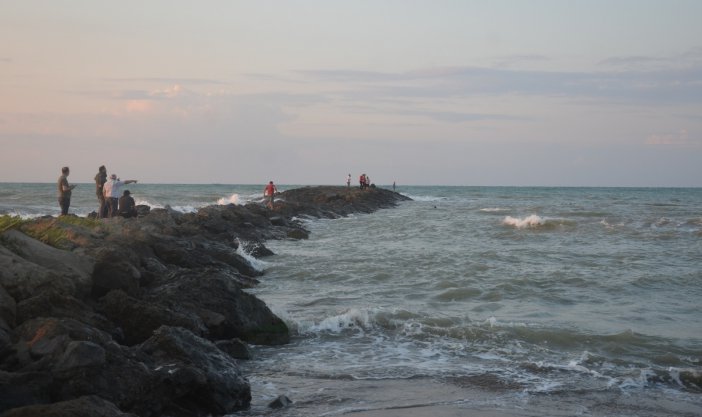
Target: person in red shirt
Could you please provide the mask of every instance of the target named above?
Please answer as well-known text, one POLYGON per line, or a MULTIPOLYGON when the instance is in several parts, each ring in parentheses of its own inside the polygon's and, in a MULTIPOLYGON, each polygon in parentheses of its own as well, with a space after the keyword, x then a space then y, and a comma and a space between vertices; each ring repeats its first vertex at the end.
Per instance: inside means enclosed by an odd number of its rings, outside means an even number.
POLYGON ((273 182, 274 181, 270 181, 268 185, 265 187, 264 192, 264 199, 268 197, 268 208, 273 209, 274 200, 274 196, 277 191, 277 189, 273 182))

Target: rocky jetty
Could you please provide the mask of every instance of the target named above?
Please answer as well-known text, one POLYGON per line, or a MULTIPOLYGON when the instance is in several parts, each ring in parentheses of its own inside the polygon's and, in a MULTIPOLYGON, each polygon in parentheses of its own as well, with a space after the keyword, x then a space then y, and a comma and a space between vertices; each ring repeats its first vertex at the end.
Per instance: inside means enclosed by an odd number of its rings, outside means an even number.
POLYGON ((306 187, 279 193, 272 211, 260 204, 209 206, 189 215, 165 209, 140 208, 141 217, 134 219, 115 218, 102 221, 71 216, 10 222, 0 229, 0 416, 180 416, 221 415, 248 408, 251 396, 249 384, 237 361, 252 357, 248 344, 278 345, 290 341, 287 325, 270 311, 264 303, 244 290, 255 285, 262 273, 247 260, 248 256, 260 257, 272 254, 263 243, 270 239, 306 239, 309 233, 298 219, 306 216, 330 218, 391 207, 407 198, 387 190, 338 187, 306 187))

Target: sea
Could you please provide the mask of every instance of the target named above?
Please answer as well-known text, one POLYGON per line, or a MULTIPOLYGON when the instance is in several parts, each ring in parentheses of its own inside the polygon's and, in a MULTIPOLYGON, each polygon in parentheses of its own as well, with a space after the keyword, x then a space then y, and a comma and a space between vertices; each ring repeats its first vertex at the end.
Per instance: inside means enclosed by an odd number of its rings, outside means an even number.
MULTIPOLYGON (((265 242, 276 255, 251 262, 264 273, 257 288, 247 290, 260 298, 291 327, 292 342, 283 346, 252 346, 254 360, 241 362, 252 386, 252 408, 236 415, 315 416, 664 416, 702 416, 702 188, 447 187, 443 186, 398 186, 396 191, 412 199, 393 208, 336 219, 300 218, 311 233, 309 239, 265 242), (282 394, 293 402, 284 409, 271 409, 268 404, 282 394)), ((137 203, 189 212, 210 204, 242 204, 261 200, 264 185, 167 185, 129 184, 137 203)), ((0 214, 34 217, 59 214, 54 184, 0 184, 0 214)), ((70 211, 83 216, 98 208, 92 184, 82 184, 75 190, 70 211)), ((280 191, 297 186, 279 186, 280 191)))

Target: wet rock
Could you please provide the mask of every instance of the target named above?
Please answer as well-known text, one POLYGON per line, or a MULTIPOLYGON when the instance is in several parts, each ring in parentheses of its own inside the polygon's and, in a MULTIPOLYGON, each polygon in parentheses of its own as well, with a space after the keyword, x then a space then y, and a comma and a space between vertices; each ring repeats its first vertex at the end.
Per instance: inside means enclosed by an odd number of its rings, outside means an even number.
POLYGON ((243 248, 245 252, 257 259, 265 257, 274 255, 274 252, 267 248, 263 243, 259 242, 254 242, 249 241, 242 243, 243 248))
POLYGON ((153 336, 140 346, 140 350, 155 358, 162 371, 161 376, 178 388, 181 395, 173 400, 180 408, 195 411, 201 410, 205 412, 219 415, 233 412, 248 407, 251 398, 250 387, 234 360, 220 350, 212 343, 195 335, 186 329, 163 326, 156 331, 153 336))
POLYGON ((280 395, 274 400, 268 404, 268 407, 274 409, 279 409, 284 408, 289 406, 294 403, 285 395, 280 395))
POLYGON ((191 271, 183 271, 173 278, 171 283, 152 289, 147 297, 150 301, 167 300, 178 307, 180 311, 193 313, 201 317, 212 316, 212 312, 218 314, 225 320, 214 322, 207 320, 209 337, 215 340, 237 338, 256 344, 283 344, 289 342, 289 332, 287 326, 279 317, 275 316, 261 300, 241 290, 241 286, 228 275, 213 271, 208 274, 198 274, 191 271))
POLYGON ((236 339, 222 340, 215 341, 215 345, 221 350, 230 356, 235 359, 248 360, 252 359, 253 355, 251 350, 247 344, 239 339, 235 338, 236 339))
POLYGON ((309 233, 301 229, 292 229, 287 232, 287 237, 291 239, 300 240, 308 239, 309 237, 309 233))

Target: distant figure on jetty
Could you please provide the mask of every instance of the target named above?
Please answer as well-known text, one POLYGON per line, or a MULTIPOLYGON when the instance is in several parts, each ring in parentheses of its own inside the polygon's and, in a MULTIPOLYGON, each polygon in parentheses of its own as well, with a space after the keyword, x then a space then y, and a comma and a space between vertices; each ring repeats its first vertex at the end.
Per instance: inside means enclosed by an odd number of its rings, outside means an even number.
POLYGON ((392 188, 394 192, 396 188, 396 184, 394 180, 392 187, 392 188))
POLYGON ((347 187, 350 188, 351 180, 351 174, 349 173, 347 177, 346 184, 347 182, 347 187))
POLYGON ((67 215, 70 206, 71 194, 72 190, 77 186, 75 185, 69 185, 67 179, 70 173, 69 167, 62 167, 62 175, 58 179, 57 185, 58 189, 58 202, 61 209, 61 215, 67 215))
POLYGON ((360 189, 363 189, 362 190, 368 187, 369 186, 368 179, 368 178, 364 172, 359 178, 359 181, 360 189))
POLYGON ((108 208, 105 199, 104 193, 103 191, 104 185, 107 181, 106 167, 103 165, 99 167, 99 170, 94 179, 96 186, 96 193, 99 203, 99 209, 97 214, 97 218, 103 218, 107 217, 108 208))
POLYGON ((128 180, 122 181, 117 178, 116 174, 112 174, 109 181, 106 182, 103 187, 103 191, 106 201, 108 205, 108 217, 114 217, 118 215, 118 200, 120 196, 121 187, 124 185, 137 182, 137 180, 128 180))
POLYGON ((270 181, 268 185, 265 187, 264 192, 264 198, 265 200, 267 196, 268 203, 269 204, 267 204, 270 209, 273 209, 274 201, 274 196, 277 191, 277 189, 273 181, 270 181))
POLYGON ((119 198, 118 207, 118 212, 119 216, 126 218, 137 217, 137 211, 134 199, 131 196, 129 190, 125 190, 122 197, 119 198))

